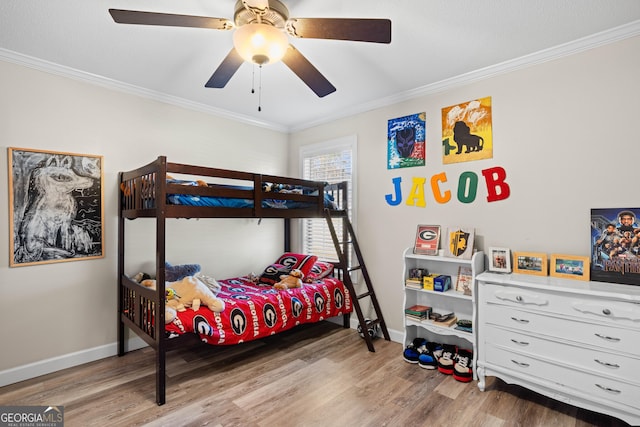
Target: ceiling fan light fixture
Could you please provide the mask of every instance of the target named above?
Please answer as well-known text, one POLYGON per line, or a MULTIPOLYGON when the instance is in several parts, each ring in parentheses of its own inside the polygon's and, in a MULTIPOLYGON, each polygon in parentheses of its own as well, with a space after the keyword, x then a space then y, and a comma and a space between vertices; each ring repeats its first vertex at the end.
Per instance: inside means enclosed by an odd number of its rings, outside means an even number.
POLYGON ((259 23, 248 23, 236 29, 233 36, 234 47, 238 53, 245 61, 263 65, 274 63, 280 61, 284 56, 288 47, 288 39, 283 31, 271 25, 259 23))

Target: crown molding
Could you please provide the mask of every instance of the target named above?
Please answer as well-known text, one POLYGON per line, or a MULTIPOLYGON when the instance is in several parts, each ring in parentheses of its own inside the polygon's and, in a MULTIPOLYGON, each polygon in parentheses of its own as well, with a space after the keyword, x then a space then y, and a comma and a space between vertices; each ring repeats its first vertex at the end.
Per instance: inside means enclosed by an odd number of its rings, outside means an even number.
POLYGON ((0 59, 33 69, 95 85, 108 89, 117 91, 188 109, 247 124, 281 132, 287 133, 289 128, 276 124, 257 120, 251 117, 238 114, 222 109, 216 108, 181 98, 143 88, 72 68, 5 49, 0 48, 0 59))
POLYGON ((293 133, 347 117, 417 98, 445 91, 503 74, 575 54, 622 40, 640 35, 640 19, 630 23, 534 53, 430 84, 356 106, 352 108, 289 128, 275 123, 257 120, 253 118, 188 100, 117 81, 4 49, 0 49, 0 59, 27 67, 122 92, 235 121, 285 133, 293 133))
POLYGON ((453 89, 499 75, 551 61, 595 48, 640 35, 640 19, 628 24, 581 38, 570 42, 520 57, 437 82, 363 104, 347 110, 341 110, 340 114, 325 116, 318 120, 305 123, 289 129, 290 134, 316 126, 358 114, 417 98, 434 94, 453 89))

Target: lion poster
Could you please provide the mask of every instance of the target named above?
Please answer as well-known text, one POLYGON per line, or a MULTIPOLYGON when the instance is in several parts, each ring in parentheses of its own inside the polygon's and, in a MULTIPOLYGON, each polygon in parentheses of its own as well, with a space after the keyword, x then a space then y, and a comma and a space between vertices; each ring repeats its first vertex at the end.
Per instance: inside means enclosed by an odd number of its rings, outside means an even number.
POLYGON ((442 133, 443 155, 443 164, 448 164, 493 158, 491 97, 487 97, 451 106, 442 109, 442 133))

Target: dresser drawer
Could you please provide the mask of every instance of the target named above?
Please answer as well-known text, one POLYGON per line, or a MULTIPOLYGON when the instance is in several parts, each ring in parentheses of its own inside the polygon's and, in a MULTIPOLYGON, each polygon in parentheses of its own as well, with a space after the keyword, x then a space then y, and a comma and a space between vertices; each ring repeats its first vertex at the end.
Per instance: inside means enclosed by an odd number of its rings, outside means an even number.
POLYGON ((557 291, 550 287, 549 290, 541 291, 533 289, 526 289, 483 282, 480 286, 480 303, 498 304, 513 307, 518 307, 582 319, 600 323, 622 325, 640 330, 640 305, 629 302, 592 296, 569 293, 557 291))
POLYGON ((572 389, 589 395, 596 399, 605 399, 635 408, 640 408, 640 386, 585 372, 560 364, 552 363, 510 351, 487 343, 485 351, 486 362, 495 366, 504 368, 520 374, 543 379, 560 386, 572 389))
POLYGON ((554 360, 565 366, 575 366, 579 368, 595 372, 604 376, 632 382, 640 385, 640 355, 636 357, 626 356, 620 353, 581 347, 564 342, 555 341, 520 332, 513 331, 494 326, 486 326, 483 332, 486 342, 490 342, 496 346, 519 353, 523 353, 543 359, 554 360))
POLYGON ((527 333, 538 334, 581 345, 596 346, 611 351, 640 355, 640 331, 621 327, 615 327, 602 324, 586 324, 577 320, 564 319, 556 314, 546 314, 494 304, 481 306, 483 322, 487 324, 504 327, 527 333))

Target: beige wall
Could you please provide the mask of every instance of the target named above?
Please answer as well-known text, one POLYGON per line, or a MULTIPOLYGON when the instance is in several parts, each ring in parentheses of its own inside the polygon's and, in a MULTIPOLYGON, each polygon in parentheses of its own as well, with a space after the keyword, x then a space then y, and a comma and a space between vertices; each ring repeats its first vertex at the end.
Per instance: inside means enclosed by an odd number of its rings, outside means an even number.
MULTIPOLYGON (((0 174, 0 200, 8 201, 7 147, 30 148, 104 156, 104 190, 106 255, 103 259, 9 268, 9 210, 0 209, 0 284, 2 296, 0 305, 4 326, 0 328, 1 355, 0 362, 0 381, 40 373, 49 366, 64 367, 68 364, 115 353, 116 329, 117 215, 117 172, 140 166, 153 160, 159 155, 167 155, 170 161, 275 174, 286 174, 288 149, 286 134, 215 117, 38 71, 10 63, 0 61, 0 164, 4 165, 0 174)), ((168 235, 169 247, 167 260, 173 263, 198 262, 210 276, 224 278, 257 271, 272 262, 282 252, 282 224, 276 220, 264 220, 260 226, 253 220, 201 220, 173 220, 168 235)), ((154 260, 153 233, 154 223, 151 219, 127 222, 131 262, 127 272, 132 274, 145 266, 142 262, 154 260)))
POLYGON ((358 139, 358 238, 388 326, 397 332, 402 330, 402 251, 413 244, 417 224, 464 225, 475 227, 478 238, 476 247, 484 251, 490 246, 505 246, 513 250, 588 255, 590 251, 589 240, 590 208, 615 207, 638 207, 640 203, 637 193, 638 171, 635 160, 639 140, 634 134, 638 120, 640 92, 640 36, 571 56, 472 83, 298 132, 291 136, 292 150, 290 168, 297 171, 298 146, 355 134, 358 139), (441 136, 441 108, 488 96, 492 96, 494 159, 450 165, 442 165, 441 136), (426 112, 427 132, 427 163, 424 167, 386 170, 386 120, 418 112, 426 112), (481 170, 499 165, 506 170, 511 196, 503 201, 487 203, 481 170), (462 171, 473 171, 480 177, 476 201, 465 205, 456 199, 458 177, 462 171), (421 208, 405 205, 412 177, 427 177, 427 207, 421 208), (431 175, 446 172, 449 181, 441 187, 452 191, 452 200, 445 204, 437 204, 428 185, 431 175), (402 177, 403 204, 393 207, 386 203, 384 195, 392 193, 392 177, 402 177))
MULTIPOLYGON (((640 37, 636 37, 561 59, 515 71, 288 135, 190 111, 0 61, 0 142, 0 163, 7 165, 6 146, 104 155, 105 180, 105 225, 106 255, 104 259, 27 267, 8 268, 9 226, 0 228, 0 284, 3 294, 0 307, 3 316, 0 382, 10 380, 115 353, 116 323, 117 171, 134 168, 162 154, 177 162, 279 174, 298 173, 298 146, 356 134, 358 141, 358 238, 393 338, 402 340, 402 249, 412 245, 417 223, 475 226, 478 250, 493 246, 550 253, 589 254, 589 209, 593 207, 639 206, 634 186, 637 175, 634 160, 638 138, 633 136, 638 112, 640 61, 640 37), (493 97, 494 159, 444 166, 441 160, 440 108, 485 96, 493 97), (421 111, 427 112, 427 166, 402 170, 386 170, 386 120, 421 111), (453 200, 446 204, 437 204, 427 189, 427 208, 387 205, 385 195, 392 192, 391 178, 402 177, 405 202, 412 177, 429 177, 445 171, 449 180, 442 188, 452 190, 453 200), (505 201, 487 203, 482 178, 475 203, 465 204, 456 201, 457 179, 462 171, 473 171, 481 178, 481 170, 495 165, 505 168, 512 195, 505 201)), ((210 276, 227 277, 261 269, 281 250, 281 223, 265 221, 258 227, 255 220, 190 220, 179 221, 170 228, 168 259, 172 262, 199 262, 210 276)), ((148 242, 154 223, 135 220, 127 242, 132 261, 128 272, 146 268, 144 262, 154 256, 148 242)), ((7 200, 7 173, 0 173, 0 200, 7 200)), ((8 209, 0 210, 0 223, 9 224, 8 209)))

